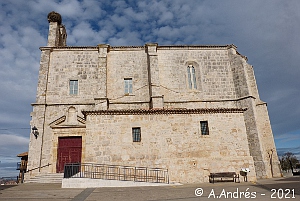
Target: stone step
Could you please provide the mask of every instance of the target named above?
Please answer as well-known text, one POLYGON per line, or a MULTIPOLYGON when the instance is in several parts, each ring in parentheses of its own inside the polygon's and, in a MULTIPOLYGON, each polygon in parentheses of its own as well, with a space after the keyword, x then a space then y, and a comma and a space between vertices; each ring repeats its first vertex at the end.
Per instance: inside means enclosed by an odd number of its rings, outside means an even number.
POLYGON ((24 181, 26 182, 24 183, 61 183, 63 178, 63 173, 48 173, 44 174, 38 175, 34 177, 24 181))

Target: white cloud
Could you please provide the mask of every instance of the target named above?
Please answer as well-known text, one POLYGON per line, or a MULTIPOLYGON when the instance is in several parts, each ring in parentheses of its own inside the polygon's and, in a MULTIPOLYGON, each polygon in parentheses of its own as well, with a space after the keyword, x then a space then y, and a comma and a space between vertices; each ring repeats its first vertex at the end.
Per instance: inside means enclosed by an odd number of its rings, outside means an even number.
POLYGON ((3 177, 12 177, 16 178, 18 175, 19 171, 16 170, 17 164, 16 160, 15 162, 6 163, 8 162, 4 161, 1 161, 0 164, 0 170, 1 168, 0 174, 0 178, 3 177))
MULTIPOLYGON (((0 163, 1 171, 0 176, 14 176, 12 175, 7 175, 10 173, 14 173, 14 171, 9 171, 5 172, 4 169, 5 168, 11 167, 11 164, 15 164, 21 160, 16 156, 20 153, 22 153, 28 151, 29 138, 24 137, 13 134, 0 134, 0 157, 1 165, 0 163)), ((2 129, 0 132, 3 133, 2 129)))
POLYGON ((64 13, 64 16, 72 18, 75 16, 78 16, 78 14, 83 12, 83 10, 79 2, 78 1, 70 0, 63 0, 57 4, 57 9, 56 7, 57 12, 62 13, 64 13))
MULTIPOLYGON (((22 27, 20 30, 20 41, 23 47, 35 49, 35 48, 40 46, 41 44, 46 43, 46 41, 44 37, 40 34, 39 30, 35 29, 31 27, 22 27), (34 39, 34 40, 31 39, 35 38, 34 39)), ((36 55, 31 55, 34 56, 36 55)), ((28 53, 28 50, 27 51, 28 53)))
POLYGON ((130 24, 129 20, 124 16, 120 16, 115 14, 116 15, 112 15, 111 18, 111 23, 119 29, 121 28, 123 29, 129 26, 130 24))
POLYGON ((124 9, 124 15, 128 17, 128 20, 132 20, 141 22, 145 22, 145 21, 149 20, 150 16, 148 15, 147 14, 147 13, 143 11, 141 12, 133 10, 133 8, 131 7, 124 9))
POLYGON ((162 13, 162 14, 159 20, 160 23, 165 23, 165 24, 169 22, 173 19, 173 14, 170 12, 169 11, 162 13))
POLYGON ((4 148, 2 147, 19 146, 28 146, 29 140, 29 138, 26 138, 22 136, 13 135, 5 134, 0 134, 0 140, 1 138, 0 144, 0 148, 1 146, 0 150, 4 148))
POLYGON ((78 46, 82 45, 83 46, 89 44, 91 45, 94 44, 94 46, 99 43, 96 42, 102 39, 99 38, 99 36, 96 31, 92 29, 91 25, 86 22, 81 22, 81 23, 75 26, 72 31, 70 35, 68 38, 73 44, 78 46), (89 41, 88 43, 86 42, 89 41))
POLYGON ((297 140, 296 141, 300 140, 300 130, 299 133, 293 134, 289 133, 281 134, 277 136, 275 136, 275 140, 279 140, 283 142, 289 142, 293 141, 297 140))
POLYGON ((269 99, 269 102, 277 102, 275 103, 283 102, 283 99, 287 98, 285 97, 290 97, 294 95, 299 91, 296 86, 294 87, 293 87, 286 89, 288 88, 275 89, 275 90, 270 92, 269 96, 271 96, 267 99, 269 99))
POLYGON ((290 152, 294 154, 297 158, 299 161, 300 159, 300 146, 296 146, 296 147, 283 148, 279 148, 277 149, 278 155, 279 156, 281 156, 288 152, 290 152))

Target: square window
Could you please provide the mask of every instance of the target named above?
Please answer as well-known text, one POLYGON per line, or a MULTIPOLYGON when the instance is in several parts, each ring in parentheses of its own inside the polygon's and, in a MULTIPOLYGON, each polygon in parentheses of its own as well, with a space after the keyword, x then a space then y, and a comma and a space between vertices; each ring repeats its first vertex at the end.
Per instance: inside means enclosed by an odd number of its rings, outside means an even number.
POLYGON ((201 133, 201 135, 209 135, 208 121, 200 121, 201 133))
POLYGON ((125 94, 132 94, 132 78, 124 78, 124 82, 125 92, 124 90, 125 94))
POLYGON ((69 83, 70 95, 77 95, 78 93, 78 80, 70 80, 69 83))
POLYGON ((141 142, 141 128, 139 127, 135 127, 137 128, 132 128, 132 132, 133 142, 141 142))

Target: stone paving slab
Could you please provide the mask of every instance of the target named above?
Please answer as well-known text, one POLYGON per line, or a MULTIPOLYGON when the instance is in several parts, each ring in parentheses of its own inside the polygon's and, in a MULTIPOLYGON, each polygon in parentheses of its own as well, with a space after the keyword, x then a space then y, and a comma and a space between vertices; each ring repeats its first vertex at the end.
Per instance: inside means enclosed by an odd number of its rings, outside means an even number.
POLYGON ((63 200, 64 201, 72 200, 75 196, 82 192, 85 189, 73 189, 69 191, 65 191, 67 190, 61 188, 61 184, 51 184, 31 183, 27 183, 23 184, 20 184, 17 186, 0 191, 0 200, 3 201, 17 201, 21 200, 26 201, 34 201, 41 200, 53 201, 51 200, 59 201, 63 200))
POLYGON ((249 182, 238 183, 228 182, 218 182, 214 184, 206 183, 193 184, 147 187, 122 187, 118 188, 114 187, 78 189, 62 189, 60 184, 21 184, 13 187, 0 190, 0 201, 36 201, 38 200, 53 201, 119 201, 123 200, 138 201, 148 200, 149 201, 194 201, 199 200, 203 201, 212 200, 260 200, 264 201, 275 200, 300 200, 300 177, 290 177, 288 178, 278 178, 262 180, 255 183, 249 182), (194 192, 201 194, 202 191, 204 193, 200 196, 196 196, 194 192), (279 189, 282 188, 282 193, 278 190, 270 190, 273 189, 279 189), (249 192, 249 196, 246 196, 245 192, 249 192), (272 192, 274 198, 271 198, 272 192), (290 193, 287 194, 289 189, 290 193), (284 197, 280 199, 282 195, 284 197))

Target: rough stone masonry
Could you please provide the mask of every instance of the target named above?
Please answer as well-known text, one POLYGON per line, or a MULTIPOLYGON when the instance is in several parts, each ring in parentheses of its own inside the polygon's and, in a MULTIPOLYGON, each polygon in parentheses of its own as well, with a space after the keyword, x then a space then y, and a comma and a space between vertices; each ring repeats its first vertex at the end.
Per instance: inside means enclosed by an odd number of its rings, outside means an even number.
POLYGON ((170 182, 192 183, 199 182, 208 182, 209 173, 233 171, 239 173, 242 168, 249 168, 248 181, 254 181, 258 178, 280 177, 280 169, 267 109, 267 104, 260 100, 252 66, 247 63, 247 58, 238 53, 235 45, 168 45, 161 46, 156 43, 148 43, 143 46, 113 46, 102 44, 94 46, 76 47, 66 45, 67 34, 60 15, 54 11, 48 14, 49 28, 48 45, 40 48, 41 56, 36 102, 32 104, 33 108, 31 126, 37 126, 39 133, 38 137, 30 136, 28 170, 25 179, 38 175, 63 171, 63 165, 70 162, 93 163, 129 166, 155 167, 168 169, 170 182), (80 144, 75 144, 76 139, 80 139, 80 144))

